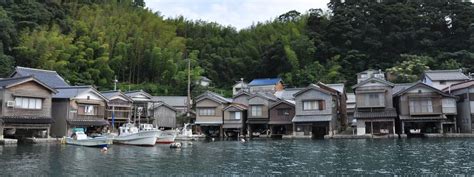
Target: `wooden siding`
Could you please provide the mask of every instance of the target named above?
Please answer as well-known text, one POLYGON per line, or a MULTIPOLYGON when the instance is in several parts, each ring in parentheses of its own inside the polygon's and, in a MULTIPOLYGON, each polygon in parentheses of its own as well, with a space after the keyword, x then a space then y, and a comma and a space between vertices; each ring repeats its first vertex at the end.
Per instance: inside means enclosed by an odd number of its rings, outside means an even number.
POLYGON ((226 106, 209 99, 204 99, 196 103, 196 122, 222 122, 223 112, 223 108, 226 106), (215 108, 215 115, 213 116, 205 116, 199 115, 199 109, 202 108, 215 108))
POLYGON ((237 103, 248 106, 249 104, 249 96, 244 94, 242 95, 241 95, 237 97, 236 96, 233 100, 234 103, 237 103))
POLYGON ((52 108, 52 116, 55 122, 51 125, 51 136, 59 138, 60 137, 67 136, 67 124, 66 120, 69 112, 69 100, 67 99, 53 99, 52 108))
POLYGON ((368 85, 359 86, 361 87, 356 88, 355 92, 356 98, 356 107, 358 107, 358 105, 363 105, 362 101, 365 100, 364 96, 364 93, 369 92, 376 90, 383 90, 384 96, 384 107, 387 108, 393 108, 392 95, 392 89, 390 86, 386 86, 381 84, 375 84, 371 85, 367 84, 368 85))
POLYGON ((298 115, 319 115, 326 114, 324 115, 331 114, 332 114, 337 110, 333 109, 332 104, 333 96, 319 91, 313 90, 309 90, 304 93, 301 94, 296 97, 295 98, 296 105, 295 110, 295 114, 298 115), (309 100, 324 100, 325 104, 325 109, 323 110, 303 110, 303 102, 309 100))
POLYGON ((173 110, 165 106, 160 106, 154 110, 154 114, 153 119, 154 117, 154 121, 153 123, 159 127, 176 128, 176 112, 173 110))
POLYGON ((268 119, 269 114, 268 113, 269 106, 273 103, 275 102, 268 100, 267 100, 260 97, 254 97, 250 99, 249 100, 248 117, 249 118, 255 118, 268 119), (260 116, 252 116, 252 105, 261 105, 262 107, 262 115, 260 116))
POLYGON ((270 121, 273 121, 286 122, 289 124, 293 123, 292 122, 292 120, 295 115, 295 106, 289 105, 285 103, 281 103, 275 106, 270 109, 270 121), (279 115, 278 113, 280 109, 287 109, 289 110, 289 114, 287 115, 279 115))
POLYGON ((419 94, 411 93, 407 93, 400 96, 398 104, 398 114, 407 116, 408 115, 419 115, 410 112, 410 98, 423 97, 431 98, 432 100, 433 110, 433 114, 442 114, 441 100, 442 96, 436 93, 427 93, 419 94))
POLYGON ((38 84, 32 81, 31 81, 7 89, 3 91, 2 98, 2 115, 5 116, 19 115, 28 116, 40 116, 51 117, 52 94, 49 90, 38 84), (42 101, 42 109, 30 109, 12 108, 7 107, 7 101, 15 101, 15 96, 26 97, 40 98, 42 101))

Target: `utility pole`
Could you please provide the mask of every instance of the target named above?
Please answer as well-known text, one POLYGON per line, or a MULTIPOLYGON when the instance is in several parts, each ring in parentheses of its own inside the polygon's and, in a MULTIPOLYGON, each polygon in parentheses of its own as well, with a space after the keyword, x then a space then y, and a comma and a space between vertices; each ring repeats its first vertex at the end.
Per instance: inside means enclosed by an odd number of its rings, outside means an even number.
POLYGON ((117 85, 118 81, 116 76, 115 75, 114 82, 114 91, 118 90, 117 89, 117 85))

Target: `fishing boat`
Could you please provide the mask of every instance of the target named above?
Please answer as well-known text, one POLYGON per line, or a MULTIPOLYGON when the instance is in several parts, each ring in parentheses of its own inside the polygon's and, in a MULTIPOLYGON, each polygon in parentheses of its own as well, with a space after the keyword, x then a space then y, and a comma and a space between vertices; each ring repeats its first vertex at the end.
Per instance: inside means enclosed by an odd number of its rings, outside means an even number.
POLYGON ((156 141, 157 138, 160 131, 155 129, 142 129, 142 126, 140 127, 141 129, 140 129, 133 124, 129 123, 127 123, 120 127, 119 128, 119 135, 115 137, 114 137, 113 141, 114 143, 123 144, 133 145, 146 146, 151 146, 155 145, 156 141))
POLYGON ((99 148, 107 147, 110 143, 110 142, 108 138, 103 136, 95 137, 90 137, 85 134, 84 131, 78 130, 77 130, 71 135, 73 136, 65 138, 66 145, 67 144, 76 145, 80 146, 95 147, 101 147, 99 148))
POLYGON ((156 143, 163 144, 170 144, 174 142, 177 135, 177 131, 175 130, 162 130, 164 131, 160 131, 160 133, 156 140, 156 143))
POLYGON ((195 140, 200 137, 202 136, 194 134, 193 133, 189 123, 185 123, 182 129, 180 129, 175 139, 176 140, 186 141, 195 140))

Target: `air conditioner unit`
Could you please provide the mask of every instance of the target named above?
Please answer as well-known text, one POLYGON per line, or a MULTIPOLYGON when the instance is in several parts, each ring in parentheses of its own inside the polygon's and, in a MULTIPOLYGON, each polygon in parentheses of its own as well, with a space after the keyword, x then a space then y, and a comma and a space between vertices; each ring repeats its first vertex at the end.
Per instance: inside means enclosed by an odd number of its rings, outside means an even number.
POLYGON ((7 107, 14 107, 15 105, 15 101, 7 101, 7 107))

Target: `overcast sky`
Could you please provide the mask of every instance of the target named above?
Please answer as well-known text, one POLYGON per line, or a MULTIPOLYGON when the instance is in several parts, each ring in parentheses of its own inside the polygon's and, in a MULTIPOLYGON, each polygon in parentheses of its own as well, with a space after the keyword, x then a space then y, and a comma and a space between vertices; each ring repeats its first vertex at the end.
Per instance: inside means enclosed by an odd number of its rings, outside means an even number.
POLYGON ((230 25, 240 29, 248 27, 254 23, 270 20, 282 14, 291 10, 296 10, 303 13, 312 8, 320 8, 327 11, 327 4, 330 0, 145 0, 146 6, 154 11, 159 11, 164 17, 174 17, 182 15, 188 19, 199 19, 211 22, 216 22, 225 25, 230 25))

